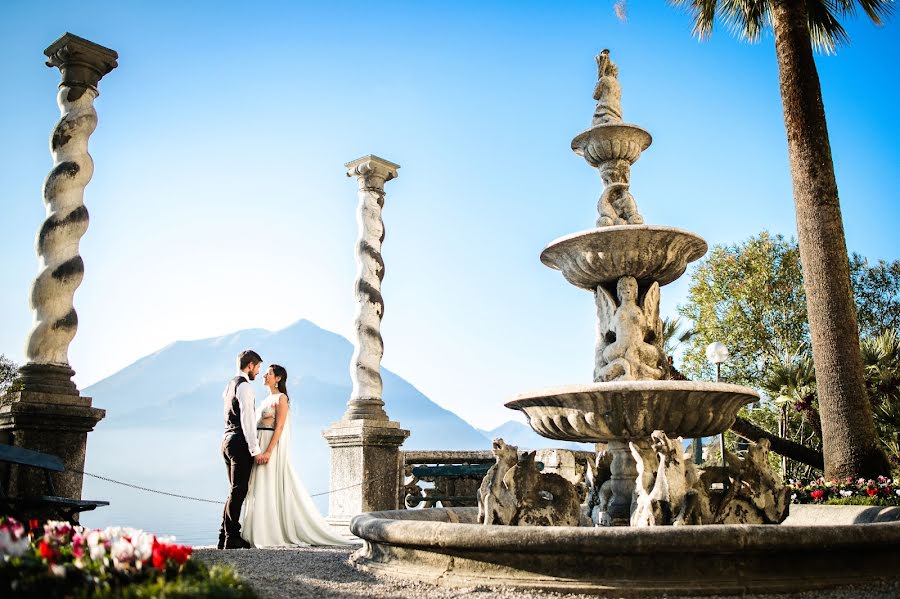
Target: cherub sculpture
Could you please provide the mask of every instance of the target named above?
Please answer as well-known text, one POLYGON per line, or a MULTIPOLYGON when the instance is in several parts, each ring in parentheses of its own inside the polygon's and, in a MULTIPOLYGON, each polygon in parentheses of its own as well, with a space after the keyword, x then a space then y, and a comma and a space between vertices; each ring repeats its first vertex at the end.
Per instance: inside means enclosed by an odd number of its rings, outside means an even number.
POLYGON ((605 189, 598 202, 598 211, 600 215, 596 223, 598 227, 626 224, 644 224, 644 219, 638 212, 636 203, 626 183, 611 183, 605 189))
POLYGON ((591 125, 616 124, 622 123, 621 88, 617 78, 618 69, 609 56, 609 50, 604 49, 601 54, 595 57, 598 69, 598 81, 594 90, 593 97, 597 102, 591 125))
POLYGON ((659 380, 666 374, 666 363, 660 345, 662 338, 662 325, 659 315, 659 285, 656 281, 650 286, 639 303, 638 283, 634 277, 626 276, 618 280, 617 287, 618 305, 608 290, 602 286, 598 286, 595 294, 598 313, 597 357, 594 378, 596 382, 620 380, 659 380))

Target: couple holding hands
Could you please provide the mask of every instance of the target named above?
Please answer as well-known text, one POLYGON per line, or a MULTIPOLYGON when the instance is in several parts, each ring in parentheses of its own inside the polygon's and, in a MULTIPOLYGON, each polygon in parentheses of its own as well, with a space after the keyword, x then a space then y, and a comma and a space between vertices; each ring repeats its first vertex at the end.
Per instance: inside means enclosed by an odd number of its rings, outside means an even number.
POLYGON ((269 393, 257 408, 252 382, 259 376, 263 359, 254 350, 244 350, 237 357, 238 373, 227 385, 223 394, 225 427, 222 449, 230 484, 230 492, 225 505, 218 543, 218 549, 228 549, 296 545, 347 545, 351 542, 338 535, 322 518, 291 464, 290 455, 291 428, 289 416, 290 402, 287 391, 287 371, 281 366, 272 363, 263 375, 263 382, 269 393))

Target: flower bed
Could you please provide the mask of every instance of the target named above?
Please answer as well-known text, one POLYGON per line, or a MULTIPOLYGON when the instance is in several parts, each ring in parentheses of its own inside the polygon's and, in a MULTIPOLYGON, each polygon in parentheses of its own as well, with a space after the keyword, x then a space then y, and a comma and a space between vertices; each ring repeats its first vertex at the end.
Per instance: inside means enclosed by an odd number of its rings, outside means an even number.
POLYGON ((810 481, 791 481, 789 485, 792 492, 791 498, 793 503, 798 504, 861 505, 884 506, 900 506, 900 482, 880 475, 877 479, 847 479, 843 481, 827 481, 822 478, 810 481))
POLYGON ((104 530, 88 529, 65 522, 51 521, 40 527, 36 520, 29 523, 30 533, 23 524, 11 518, 0 518, 0 596, 47 598, 53 597, 134 599, 157 597, 212 597, 234 599, 254 599, 254 595, 230 568, 216 566, 210 568, 190 558, 193 548, 131 528, 111 527, 104 530))

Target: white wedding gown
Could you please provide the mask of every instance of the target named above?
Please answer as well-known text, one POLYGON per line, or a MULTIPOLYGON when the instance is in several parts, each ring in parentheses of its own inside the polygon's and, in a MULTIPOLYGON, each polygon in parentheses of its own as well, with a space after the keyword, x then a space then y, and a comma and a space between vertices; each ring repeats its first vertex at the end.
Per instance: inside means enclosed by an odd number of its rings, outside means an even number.
MULTIPOLYGON (((288 417, 281 435, 268 463, 254 466, 252 471, 242 517, 242 537, 255 547, 299 545, 347 545, 352 543, 332 529, 320 514, 293 468, 290 459, 291 425, 288 417)), ((280 393, 266 397, 257 411, 257 426, 264 420, 273 422, 280 393)), ((257 432, 260 447, 264 452, 275 431, 262 429, 257 432)), ((274 424, 267 427, 274 429, 274 424)))

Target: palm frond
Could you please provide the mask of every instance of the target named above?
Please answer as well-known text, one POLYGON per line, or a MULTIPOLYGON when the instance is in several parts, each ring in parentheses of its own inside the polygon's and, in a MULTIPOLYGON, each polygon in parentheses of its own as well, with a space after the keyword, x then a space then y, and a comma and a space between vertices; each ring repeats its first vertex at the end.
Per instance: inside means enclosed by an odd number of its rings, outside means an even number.
POLYGON ((849 35, 838 20, 835 12, 840 12, 840 8, 835 6, 840 0, 820 0, 806 2, 810 38, 813 48, 828 54, 833 54, 838 46, 849 44, 849 35))
POLYGON ((836 12, 843 16, 855 16, 857 4, 875 25, 883 25, 883 20, 893 14, 896 7, 895 3, 891 0, 829 0, 833 4, 836 12))
MULTIPOLYGON (((715 20, 720 19, 734 35, 755 43, 760 39, 764 30, 772 25, 772 0, 669 0, 670 5, 687 11, 693 23, 693 35, 703 40, 711 36, 715 20)), ((896 6, 893 0, 807 0, 808 28, 812 45, 816 50, 829 54, 834 53, 838 47, 849 43, 849 35, 838 19, 855 16, 858 7, 877 25, 881 25, 885 19, 894 13, 896 6)))
POLYGON ((727 25, 733 34, 752 42, 757 42, 761 37, 763 30, 771 24, 770 2, 766 0, 723 0, 718 11, 719 16, 727 25))
POLYGON ((692 33, 700 39, 706 39, 711 35, 717 12, 718 6, 718 0, 669 0, 670 4, 675 7, 685 10, 689 13, 693 22, 693 29, 692 33))

